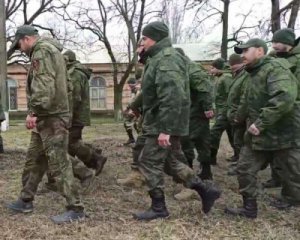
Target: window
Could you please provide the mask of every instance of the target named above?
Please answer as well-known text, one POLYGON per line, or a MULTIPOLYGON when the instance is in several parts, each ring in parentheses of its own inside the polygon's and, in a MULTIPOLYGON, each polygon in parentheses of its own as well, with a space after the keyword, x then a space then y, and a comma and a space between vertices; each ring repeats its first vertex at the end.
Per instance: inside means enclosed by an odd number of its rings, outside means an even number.
POLYGON ((107 109, 106 108, 106 84, 105 79, 99 76, 94 76, 90 81, 90 104, 91 110, 107 109))
POLYGON ((12 79, 7 79, 8 97, 8 106, 9 111, 16 111, 18 109, 17 86, 17 81, 12 79))

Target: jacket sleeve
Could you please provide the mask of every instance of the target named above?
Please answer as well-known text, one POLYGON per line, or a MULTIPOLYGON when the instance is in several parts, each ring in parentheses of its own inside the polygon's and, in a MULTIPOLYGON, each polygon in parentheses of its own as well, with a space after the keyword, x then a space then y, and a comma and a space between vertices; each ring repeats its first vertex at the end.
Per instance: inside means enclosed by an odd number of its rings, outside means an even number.
POLYGON ((266 129, 271 127, 278 121, 287 113, 292 110, 296 99, 297 91, 297 87, 296 80, 291 73, 289 74, 288 70, 286 71, 279 71, 280 67, 274 71, 270 73, 267 79, 267 87, 269 98, 268 102, 261 110, 261 112, 258 118, 254 123, 259 130, 262 131, 266 129))
POLYGON ((55 55, 53 55, 48 51, 44 49, 38 49, 34 54, 31 60, 31 65, 33 77, 30 87, 31 95, 29 99, 29 103, 28 104, 29 110, 38 115, 39 113, 51 108, 51 105, 55 95, 55 67, 56 69, 55 62, 55 55))
POLYGON ((155 83, 157 85, 156 92, 159 102, 158 114, 159 122, 159 132, 167 134, 172 134, 176 128, 180 127, 181 118, 189 118, 189 116, 182 116, 181 112, 183 107, 190 108, 189 83, 187 69, 183 70, 179 63, 172 61, 161 61, 158 66, 156 74, 155 83))

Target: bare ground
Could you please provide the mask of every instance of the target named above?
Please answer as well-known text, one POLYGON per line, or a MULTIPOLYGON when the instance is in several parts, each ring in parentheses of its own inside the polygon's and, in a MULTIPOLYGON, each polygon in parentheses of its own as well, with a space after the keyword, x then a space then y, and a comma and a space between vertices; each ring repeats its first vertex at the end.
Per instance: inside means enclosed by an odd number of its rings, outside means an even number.
MULTIPOLYGON (((261 189, 261 196, 259 200, 259 217, 255 220, 250 220, 225 216, 223 210, 226 205, 236 206, 240 204, 241 199, 238 193, 236 177, 230 177, 226 175, 228 163, 224 159, 232 154, 225 136, 222 140, 222 145, 218 157, 218 166, 214 167, 215 180, 223 191, 222 197, 217 202, 211 213, 206 217, 201 211, 201 203, 196 200, 181 202, 174 200, 173 195, 179 188, 166 176, 166 197, 169 210, 171 214, 170 218, 166 220, 157 220, 150 222, 139 222, 132 219, 132 212, 148 208, 150 202, 145 188, 137 189, 124 188, 116 185, 116 179, 124 176, 130 172, 131 154, 129 147, 120 147, 121 143, 125 141, 126 137, 121 124, 99 124, 85 130, 84 137, 87 142, 104 149, 104 153, 109 159, 102 174, 98 178, 96 184, 96 190, 83 198, 89 217, 86 221, 79 223, 67 224, 60 226, 54 225, 48 217, 62 212, 64 208, 64 199, 55 193, 49 193, 37 196, 34 203, 35 211, 30 214, 15 214, 5 208, 6 203, 17 199, 20 189, 20 179, 25 159, 26 149, 28 145, 30 133, 22 126, 13 126, 8 132, 2 133, 5 143, 6 153, 0 156, 0 239, 11 239, 15 240, 28 239, 47 239, 51 240, 76 239, 96 239, 113 240, 149 239, 153 240, 162 239, 247 239, 300 239, 300 208, 294 208, 288 211, 278 211, 268 205, 268 196, 278 194, 279 189, 265 192, 261 189)), ((269 169, 260 174, 260 182, 269 178, 269 169)))

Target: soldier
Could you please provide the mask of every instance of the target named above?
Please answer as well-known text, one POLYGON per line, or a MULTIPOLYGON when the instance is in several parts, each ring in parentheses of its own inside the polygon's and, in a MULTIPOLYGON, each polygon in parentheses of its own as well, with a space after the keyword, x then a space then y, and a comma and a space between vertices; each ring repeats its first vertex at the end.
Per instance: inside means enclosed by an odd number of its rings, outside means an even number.
MULTIPOLYGON (((226 130, 228 137, 230 143, 233 149, 233 140, 231 127, 228 121, 227 116, 227 100, 229 91, 229 87, 233 81, 230 73, 225 70, 225 62, 223 58, 219 58, 214 60, 211 67, 210 72, 214 77, 214 102, 216 111, 215 118, 215 123, 212 128, 210 133, 211 135, 211 164, 216 166, 217 158, 217 153, 219 148, 220 142, 221 137, 224 131, 226 130)), ((237 153, 235 151, 234 156, 236 157, 237 153)))
POLYGON ((272 158, 276 165, 280 166, 280 173, 282 181, 282 199, 275 200, 271 205, 279 209, 284 209, 300 203, 300 165, 299 156, 300 152, 299 145, 299 102, 296 101, 297 95, 297 81, 290 70, 290 64, 286 61, 275 59, 265 55, 268 49, 266 44, 263 40, 255 38, 248 41, 244 44, 235 47, 235 52, 242 55, 247 71, 250 75, 243 104, 244 113, 240 112, 237 121, 242 123, 246 118, 247 122, 247 130, 237 167, 239 187, 240 194, 243 196, 243 206, 240 208, 226 208, 225 212, 232 215, 253 218, 257 218, 257 173, 268 163, 268 159, 272 158))
POLYGON ((233 53, 229 58, 229 62, 233 77, 233 81, 230 87, 227 103, 228 108, 227 111, 227 118, 230 124, 231 124, 233 139, 234 148, 236 152, 236 156, 235 161, 231 165, 228 172, 228 175, 236 175, 236 166, 239 156, 241 148, 243 144, 243 137, 246 130, 246 122, 237 122, 237 113, 241 107, 241 99, 245 92, 247 84, 249 77, 248 73, 244 70, 244 66, 243 61, 240 55, 233 53))
POLYGON ((91 70, 86 68, 78 61, 77 61, 75 53, 68 49, 63 55, 64 55, 67 65, 68 76, 71 81, 73 90, 72 91, 72 123, 69 129, 69 154, 74 157, 75 156, 83 162, 87 167, 95 169, 95 175, 98 176, 101 172, 107 160, 107 158, 101 155, 102 150, 95 150, 88 145, 84 144, 82 137, 82 131, 85 126, 90 126, 90 108, 89 81, 91 74, 91 70))
MULTIPOLYGON (((194 151, 194 146, 196 149, 198 154, 197 158, 201 165, 202 170, 199 176, 202 180, 208 179, 212 179, 212 174, 210 164, 210 140, 209 119, 213 117, 212 96, 211 91, 211 87, 208 76, 204 68, 199 64, 192 61, 186 57, 188 64, 188 71, 190 83, 190 90, 191 104, 190 115, 189 132, 189 136, 185 137, 181 139, 182 148, 189 165, 192 169, 193 165, 193 159, 195 158, 194 151)), ((177 49, 182 55, 186 56, 185 55, 182 49, 177 49)))
POLYGON ((38 186, 47 170, 54 179, 58 190, 66 199, 67 203, 67 212, 50 218, 57 224, 83 219, 85 217, 84 208, 77 190, 75 186, 71 163, 67 153, 68 141, 68 126, 70 117, 67 90, 66 82, 67 74, 63 57, 57 48, 48 42, 40 38, 37 31, 34 27, 27 25, 23 25, 17 29, 16 36, 11 48, 12 51, 19 49, 31 58, 31 66, 28 75, 27 86, 28 114, 26 118, 26 128, 31 129, 37 128, 37 131, 31 131, 31 142, 27 153, 24 171, 29 171, 27 182, 23 187, 19 199, 15 202, 11 203, 7 207, 15 211, 24 213, 33 211, 33 201, 38 186))
MULTIPOLYGON (((129 106, 127 106, 127 107, 123 114, 124 116, 124 127, 128 136, 128 141, 122 145, 127 145, 135 143, 135 139, 133 134, 133 130, 134 128, 137 132, 138 130, 136 124, 137 124, 135 116, 130 110, 129 106)), ((140 85, 135 78, 129 78, 127 82, 131 92, 131 101, 135 99, 135 98, 139 92, 140 88, 140 85)))
POLYGON ((186 62, 183 56, 174 49, 168 36, 169 31, 167 26, 161 22, 153 22, 144 27, 143 32, 142 43, 148 58, 145 68, 142 87, 143 97, 143 129, 145 132, 145 145, 139 160, 139 169, 145 177, 152 203, 151 208, 147 211, 134 214, 134 218, 138 220, 150 220, 158 218, 165 218, 170 216, 166 207, 163 189, 164 185, 163 175, 166 162, 171 167, 173 175, 179 179, 188 187, 197 191, 201 198, 203 204, 202 209, 206 214, 210 211, 215 201, 220 196, 220 192, 212 186, 202 182, 187 165, 176 160, 183 155, 180 144, 180 137, 188 135, 189 108, 190 104, 189 87, 189 82, 186 62))
POLYGON ((0 153, 4 153, 3 140, 2 136, 1 135, 1 124, 4 120, 5 122, 5 117, 1 102, 1 93, 0 95, 0 153))
MULTIPOLYGON (((300 84, 300 47, 296 41, 295 34, 293 30, 288 28, 284 28, 275 32, 272 39, 272 46, 274 50, 274 57, 284 58, 288 60, 292 66, 291 69, 300 84)), ((271 161, 271 179, 268 180, 262 185, 266 188, 281 187, 280 178, 278 172, 281 170, 277 170, 278 166, 274 166, 273 161, 271 161)), ((298 92, 300 89, 298 86, 298 92)))

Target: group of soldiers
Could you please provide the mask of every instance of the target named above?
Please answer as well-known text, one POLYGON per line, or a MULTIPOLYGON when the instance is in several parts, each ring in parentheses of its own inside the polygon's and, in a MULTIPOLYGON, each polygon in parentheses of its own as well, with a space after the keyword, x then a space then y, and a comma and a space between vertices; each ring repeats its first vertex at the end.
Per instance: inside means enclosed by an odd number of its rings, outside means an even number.
MULTIPOLYGON (((271 204, 279 209, 287 209, 300 203, 300 83, 300 47, 292 29, 283 29, 276 32, 273 37, 274 56, 267 56, 268 48, 263 40, 255 38, 234 47, 235 53, 229 57, 229 69, 223 58, 215 59, 208 73, 201 65, 190 60, 181 49, 173 49, 169 35, 169 29, 164 23, 158 21, 147 24, 143 29, 142 37, 137 48, 140 63, 144 65, 141 80, 141 91, 128 106, 126 113, 129 123, 124 124, 129 137, 127 144, 134 143, 132 171, 126 179, 117 179, 118 184, 134 183, 137 187, 146 184, 151 200, 150 209, 133 214, 135 220, 149 220, 169 217, 164 194, 164 173, 170 175, 176 183, 181 184, 201 199, 203 213, 209 213, 222 191, 213 183, 212 165, 217 165, 217 154, 222 133, 226 131, 234 153, 228 174, 237 175, 240 193, 243 197, 243 206, 239 208, 226 208, 224 213, 252 218, 257 218, 257 173, 271 164, 273 173, 278 177, 282 190, 280 199, 274 199, 271 204), (130 129, 131 119, 138 119, 136 126, 139 137, 135 140, 130 129), (193 168, 196 149, 200 172, 196 173, 193 168), (210 120, 215 117, 214 125, 210 130, 210 120)), ((51 218, 56 224, 84 219, 85 215, 80 189, 87 189, 91 186, 96 175, 100 174, 106 161, 101 149, 94 149, 82 141, 82 128, 90 124, 90 118, 88 80, 91 72, 78 62, 74 53, 69 50, 62 54, 63 48, 58 42, 52 39, 40 37, 36 29, 31 26, 25 25, 17 28, 15 40, 11 47, 14 50, 21 50, 30 58, 31 64, 28 74, 27 85, 28 114, 26 120, 26 127, 31 130, 31 139, 22 176, 22 190, 18 200, 6 206, 10 209, 23 213, 33 211, 33 201, 39 184, 46 173, 48 180, 48 188, 61 193, 67 201, 66 212, 51 218), (76 186, 74 176, 80 180, 82 188, 76 186)), ((136 82, 130 80, 132 93, 136 92, 136 82)))

